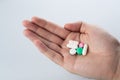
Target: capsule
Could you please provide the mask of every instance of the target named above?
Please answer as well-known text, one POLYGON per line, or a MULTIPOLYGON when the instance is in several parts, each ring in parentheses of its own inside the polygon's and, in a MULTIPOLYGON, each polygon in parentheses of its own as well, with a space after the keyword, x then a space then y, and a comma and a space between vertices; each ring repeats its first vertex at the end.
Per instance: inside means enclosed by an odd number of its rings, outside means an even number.
POLYGON ((84 44, 82 55, 85 56, 87 53, 88 45, 86 44, 84 44))

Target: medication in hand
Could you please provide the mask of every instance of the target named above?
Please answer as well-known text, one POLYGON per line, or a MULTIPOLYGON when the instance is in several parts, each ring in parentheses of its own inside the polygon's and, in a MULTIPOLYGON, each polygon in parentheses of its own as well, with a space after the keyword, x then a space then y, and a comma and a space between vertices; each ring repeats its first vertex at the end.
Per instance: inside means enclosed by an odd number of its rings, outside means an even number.
POLYGON ((68 48, 70 48, 69 53, 72 55, 76 55, 74 54, 80 55, 84 55, 85 56, 87 52, 88 46, 88 45, 81 42, 79 43, 78 41, 70 40, 68 44, 67 45, 68 48))

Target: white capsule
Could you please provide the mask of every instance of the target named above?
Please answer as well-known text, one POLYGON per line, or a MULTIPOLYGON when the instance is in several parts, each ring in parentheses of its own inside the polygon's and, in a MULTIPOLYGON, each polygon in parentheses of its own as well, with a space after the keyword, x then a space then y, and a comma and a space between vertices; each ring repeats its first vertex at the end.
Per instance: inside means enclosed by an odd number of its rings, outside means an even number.
POLYGON ((84 55, 84 57, 87 53, 88 45, 86 44, 84 44, 82 55, 84 55))
POLYGON ((76 54, 76 50, 74 49, 70 49, 69 53, 72 55, 75 55, 76 54))

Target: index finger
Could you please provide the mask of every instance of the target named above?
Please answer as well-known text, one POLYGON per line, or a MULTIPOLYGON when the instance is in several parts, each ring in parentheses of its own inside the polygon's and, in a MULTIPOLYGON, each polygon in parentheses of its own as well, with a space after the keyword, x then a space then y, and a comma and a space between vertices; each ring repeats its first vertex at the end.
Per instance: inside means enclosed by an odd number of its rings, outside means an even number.
POLYGON ((51 22, 45 20, 41 18, 35 17, 33 17, 32 20, 32 22, 45 29, 54 34, 55 34, 63 39, 65 39, 70 32, 69 31, 64 29, 65 28, 62 28, 55 24, 51 22))

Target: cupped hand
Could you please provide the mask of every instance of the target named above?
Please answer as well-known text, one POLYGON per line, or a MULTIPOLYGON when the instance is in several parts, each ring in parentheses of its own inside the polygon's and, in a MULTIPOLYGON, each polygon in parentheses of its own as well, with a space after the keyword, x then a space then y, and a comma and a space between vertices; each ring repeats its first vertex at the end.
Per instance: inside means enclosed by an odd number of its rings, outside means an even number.
POLYGON ((117 51, 118 51, 118 47, 120 46, 119 42, 113 37, 102 29, 98 28, 93 25, 87 24, 88 23, 79 22, 66 24, 63 28, 53 23, 40 18, 34 17, 30 20, 32 21, 27 20, 23 21, 23 25, 27 28, 24 32, 24 33, 36 46, 41 52, 54 62, 58 64, 67 70, 73 73, 86 77, 90 78, 99 79, 111 80, 116 72, 119 57, 117 56, 119 55, 117 51), (68 45, 69 40, 74 40, 88 44, 88 49, 87 54, 86 56, 74 55, 70 55, 69 52, 69 48, 66 47, 67 43, 68 45))

